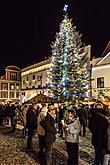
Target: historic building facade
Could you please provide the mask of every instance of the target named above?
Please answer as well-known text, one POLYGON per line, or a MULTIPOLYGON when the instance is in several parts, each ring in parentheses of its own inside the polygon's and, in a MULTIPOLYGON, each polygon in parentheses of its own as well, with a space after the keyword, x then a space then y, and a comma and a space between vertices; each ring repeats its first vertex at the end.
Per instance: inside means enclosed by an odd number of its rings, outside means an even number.
POLYGON ((15 66, 9 66, 7 67, 6 67, 5 71, 5 75, 0 77, 0 103, 3 103, 7 101, 18 102, 20 101, 20 96, 21 98, 20 94, 21 88, 21 71, 19 67, 15 66))
POLYGON ((105 57, 101 57, 101 58, 94 59, 91 61, 92 67, 92 79, 91 77, 92 81, 91 80, 92 88, 92 97, 96 99, 102 99, 107 96, 108 97, 110 97, 110 52, 106 54, 105 57))
POLYGON ((32 98, 38 94, 42 94, 49 95, 49 93, 47 93, 47 71, 51 66, 50 59, 46 60, 45 60, 36 64, 32 65, 21 70, 22 84, 21 94, 22 102, 24 102, 32 98))

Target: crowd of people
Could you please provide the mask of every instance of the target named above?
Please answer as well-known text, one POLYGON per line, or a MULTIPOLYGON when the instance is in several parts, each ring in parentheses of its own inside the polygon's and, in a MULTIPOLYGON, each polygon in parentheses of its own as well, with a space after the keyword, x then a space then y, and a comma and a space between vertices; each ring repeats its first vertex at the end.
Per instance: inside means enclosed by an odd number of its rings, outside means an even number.
POLYGON ((28 128, 28 132, 27 149, 31 150, 32 148, 32 138, 35 130, 37 130, 37 132, 39 140, 39 157, 42 157, 45 153, 46 163, 48 165, 52 165, 52 155, 53 143, 55 142, 56 136, 57 135, 58 135, 63 139, 65 140, 66 147, 68 155, 67 165, 78 165, 78 156, 79 136, 83 136, 86 137, 87 126, 88 127, 92 134, 92 144, 94 147, 95 154, 94 165, 108 165, 109 161, 110 136, 109 125, 109 109, 105 108, 104 108, 102 103, 99 103, 93 104, 89 106, 84 104, 79 107, 74 106, 72 105, 68 107, 63 105, 63 104, 56 108, 53 104, 47 106, 45 103, 42 103, 42 107, 39 111, 36 109, 39 109, 37 103, 33 103, 32 106, 28 110, 26 114, 26 128, 28 128), (36 114, 37 111, 37 116, 36 114))
POLYGON ((5 122, 6 125, 9 125, 11 123, 12 130, 10 131, 13 132, 16 130, 17 121, 18 117, 17 118, 18 114, 19 110, 20 112, 20 107, 18 103, 11 103, 9 102, 5 104, 0 104, 0 126, 3 126, 5 122))
POLYGON ((12 132, 16 131, 17 117, 17 112, 21 116, 22 124, 23 124, 22 137, 26 137, 27 145, 26 150, 31 152, 33 148, 33 137, 35 133, 38 135, 39 145, 39 158, 43 158, 41 157, 45 155, 46 165, 52 165, 52 155, 53 145, 55 141, 57 136, 65 140, 66 147, 68 155, 67 165, 78 165, 79 136, 83 136, 86 137, 87 127, 88 127, 92 135, 92 139, 91 142, 94 148, 95 157, 94 161, 94 165, 109 165, 110 139, 110 126, 109 128, 110 123, 109 110, 106 106, 105 108, 102 103, 96 103, 89 105, 85 105, 83 104, 78 107, 73 105, 65 106, 63 103, 56 107, 53 103, 51 104, 41 103, 41 106, 38 105, 37 101, 33 101, 30 106, 24 105, 21 109, 16 105, 12 104, 10 105, 8 104, 4 106, 0 105, 0 125, 3 126, 3 119, 5 119, 6 124, 9 124, 9 119, 12 127, 12 132))

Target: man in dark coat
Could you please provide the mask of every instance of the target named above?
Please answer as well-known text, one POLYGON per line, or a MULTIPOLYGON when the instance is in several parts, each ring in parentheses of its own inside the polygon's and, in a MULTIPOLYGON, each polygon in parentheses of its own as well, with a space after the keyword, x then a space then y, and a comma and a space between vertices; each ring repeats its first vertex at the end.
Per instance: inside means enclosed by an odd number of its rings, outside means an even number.
POLYGON ((103 105, 99 103, 95 106, 94 113, 92 113, 92 120, 90 121, 93 121, 89 123, 89 128, 92 134, 92 145, 94 146, 95 154, 95 158, 94 165, 99 165, 101 162, 101 165, 108 165, 109 157, 107 145, 107 140, 108 136, 107 135, 107 131, 109 124, 108 120, 106 116, 107 115, 105 110, 103 109, 103 105))
POLYGON ((11 109, 11 103, 6 103, 8 104, 4 105, 3 110, 4 108, 4 114, 5 124, 8 125, 9 125, 9 121, 11 109))
MULTIPOLYGON (((79 118, 82 130, 82 136, 86 136, 86 129, 87 125, 88 113, 87 108, 86 110, 85 105, 82 104, 81 108, 77 110, 77 114, 79 118)), ((81 132, 80 130, 80 134, 81 136, 81 132)))
POLYGON ((45 118, 45 136, 46 150, 45 155, 46 153, 46 165, 52 165, 52 154, 53 144, 55 141, 56 130, 55 125, 55 119, 56 109, 52 104, 49 108, 49 112, 47 114, 45 118))
POLYGON ((1 103, 0 106, 0 126, 3 126, 3 108, 1 103))
POLYGON ((10 108, 9 116, 11 120, 11 122, 12 130, 9 132, 15 132, 17 123, 17 110, 14 104, 12 104, 10 108))
POLYGON ((64 131, 63 122, 66 121, 66 107, 62 107, 64 106, 62 104, 59 108, 59 121, 58 126, 59 124, 59 130, 60 136, 63 140, 64 136, 64 131))
POLYGON ((37 129, 37 118, 36 114, 37 104, 36 102, 33 102, 31 107, 27 110, 26 117, 26 127, 28 130, 27 146, 27 149, 31 151, 32 149, 32 138, 36 129, 37 129))

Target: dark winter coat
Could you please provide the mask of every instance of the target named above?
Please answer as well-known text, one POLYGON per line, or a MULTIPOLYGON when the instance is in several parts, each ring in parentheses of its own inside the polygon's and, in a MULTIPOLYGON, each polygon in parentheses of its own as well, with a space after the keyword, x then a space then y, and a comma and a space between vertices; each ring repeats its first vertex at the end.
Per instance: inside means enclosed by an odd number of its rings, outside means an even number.
POLYGON ((12 120, 13 117, 17 117, 17 111, 15 105, 12 104, 10 108, 8 109, 10 110, 9 112, 9 116, 12 120))
POLYGON ((0 125, 4 124, 3 123, 3 109, 1 104, 0 106, 0 125))
POLYGON ((97 113, 92 116, 91 123, 89 123, 90 130, 92 133, 92 142, 93 146, 106 149, 107 147, 107 131, 109 124, 108 120, 107 119, 104 115, 100 113, 97 113))
POLYGON ((81 109, 77 110, 77 114, 79 118, 81 126, 82 125, 83 125, 87 126, 88 112, 85 108, 79 108, 81 109))
POLYGON ((36 113, 32 107, 31 107, 27 110, 26 115, 26 128, 34 130, 37 129, 37 120, 36 113))
POLYGON ((11 113, 11 107, 8 103, 4 108, 4 118, 9 117, 10 117, 11 113))
POLYGON ((47 143, 51 143, 55 142, 56 129, 55 126, 55 120, 48 112, 45 118, 45 142, 47 143))

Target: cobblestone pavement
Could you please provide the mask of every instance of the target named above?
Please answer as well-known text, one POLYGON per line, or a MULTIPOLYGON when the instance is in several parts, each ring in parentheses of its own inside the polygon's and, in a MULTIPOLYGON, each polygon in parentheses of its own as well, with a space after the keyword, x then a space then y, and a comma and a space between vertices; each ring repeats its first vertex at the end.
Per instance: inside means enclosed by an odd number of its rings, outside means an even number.
MULTIPOLYGON (((26 139, 21 138, 21 129, 17 129, 16 132, 12 133, 9 132, 11 128, 9 127, 1 127, 0 130, 0 165, 45 165, 45 161, 43 157, 40 161, 37 153, 38 151, 38 140, 37 135, 34 139, 33 146, 33 152, 26 152, 25 148, 26 146, 26 139)), ((93 149, 90 143, 90 133, 87 134, 88 138, 80 137, 80 151, 79 153, 80 161, 79 165, 89 165, 94 162, 93 161, 94 156, 93 153, 93 149)), ((53 157, 54 165, 66 165, 67 155, 65 146, 65 142, 58 137, 55 143, 55 145, 53 153, 53 157)))
MULTIPOLYGON (((83 165, 92 165, 93 163, 94 157, 94 153, 93 146, 91 144, 91 135, 89 131, 87 129, 87 133, 86 137, 81 137, 80 135, 79 148, 79 155, 80 161, 79 161, 80 163, 78 164, 83 165)), ((67 157, 66 148, 64 141, 61 141, 61 139, 57 138, 55 145, 56 148, 60 150, 60 153, 62 150, 65 156, 66 157, 67 157)))

